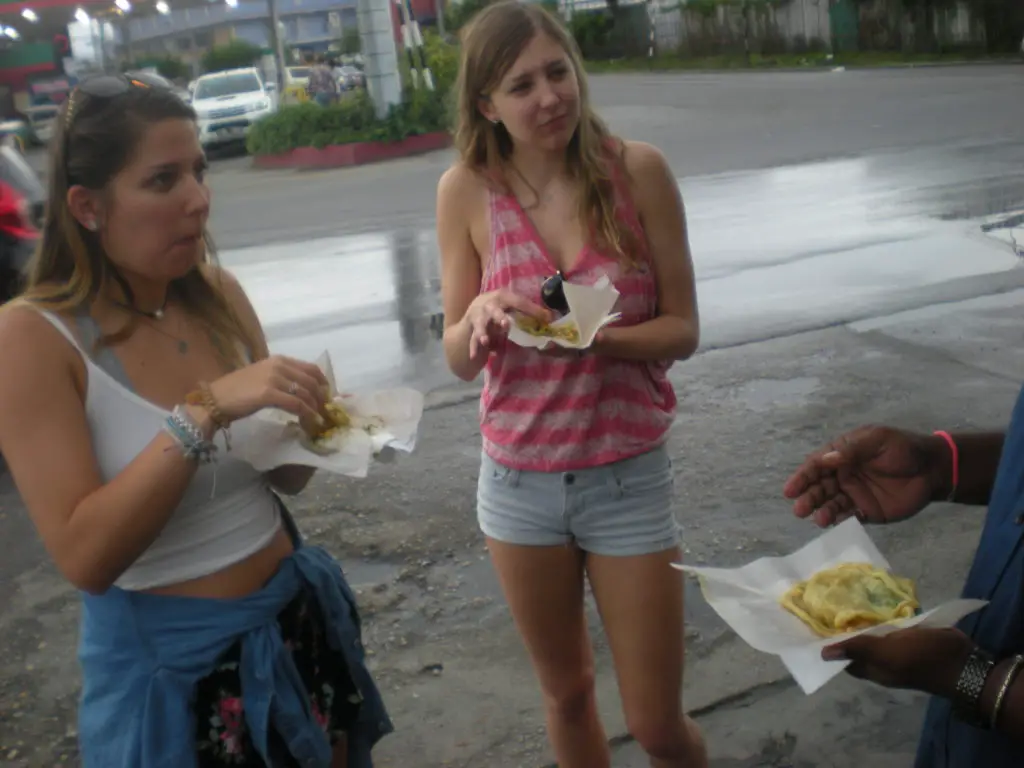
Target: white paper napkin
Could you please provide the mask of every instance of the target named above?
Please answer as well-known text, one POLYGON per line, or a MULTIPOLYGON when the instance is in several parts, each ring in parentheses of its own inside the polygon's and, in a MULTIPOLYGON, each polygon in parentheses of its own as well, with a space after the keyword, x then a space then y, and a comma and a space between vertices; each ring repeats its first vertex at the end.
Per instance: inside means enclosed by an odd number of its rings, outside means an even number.
POLYGON ((704 596, 708 603, 743 640, 757 650, 778 655, 805 693, 811 694, 842 671, 849 661, 822 661, 820 654, 823 647, 863 633, 883 634, 915 625, 947 627, 985 606, 988 602, 977 600, 951 600, 912 618, 830 638, 820 638, 804 623, 781 606, 779 600, 793 584, 808 579, 820 570, 848 562, 865 562, 890 571, 889 564, 875 546, 858 520, 851 518, 840 525, 828 530, 797 551, 785 557, 764 557, 740 568, 727 569, 673 564, 675 568, 698 576, 704 596))
POLYGON ((331 397, 342 404, 352 419, 352 428, 339 431, 329 443, 332 453, 318 454, 302 446, 302 434, 294 416, 276 409, 262 411, 237 425, 246 434, 238 443, 240 456, 262 472, 280 466, 294 464, 315 467, 331 472, 359 478, 366 477, 373 458, 387 461, 393 451, 412 452, 415 447, 424 404, 423 394, 407 387, 357 394, 339 394, 329 353, 325 352, 316 360, 329 382, 331 397))
POLYGON ((569 311, 566 315, 551 324, 552 329, 575 325, 579 332, 579 340, 575 342, 560 338, 550 338, 531 335, 513 323, 508 333, 508 339, 521 346, 543 349, 552 344, 571 349, 585 349, 590 346, 599 330, 618 319, 620 315, 611 313, 619 297, 619 293, 606 276, 592 286, 587 286, 564 282, 563 286, 569 311))

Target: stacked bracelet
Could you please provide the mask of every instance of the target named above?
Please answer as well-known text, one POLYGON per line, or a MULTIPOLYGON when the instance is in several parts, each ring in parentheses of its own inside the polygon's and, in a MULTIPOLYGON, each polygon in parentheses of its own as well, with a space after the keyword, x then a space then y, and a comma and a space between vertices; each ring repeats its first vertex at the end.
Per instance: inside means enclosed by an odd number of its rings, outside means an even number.
POLYGON ((205 438, 202 430, 183 407, 177 406, 168 417, 165 424, 165 431, 169 433, 179 446, 187 459, 197 461, 201 463, 210 463, 216 460, 217 445, 205 438))
POLYGON ((990 720, 989 726, 994 730, 997 726, 999 715, 1003 706, 1006 695, 1012 686, 1016 678, 1024 666, 1024 655, 1018 655, 1014 657, 997 694, 990 720))

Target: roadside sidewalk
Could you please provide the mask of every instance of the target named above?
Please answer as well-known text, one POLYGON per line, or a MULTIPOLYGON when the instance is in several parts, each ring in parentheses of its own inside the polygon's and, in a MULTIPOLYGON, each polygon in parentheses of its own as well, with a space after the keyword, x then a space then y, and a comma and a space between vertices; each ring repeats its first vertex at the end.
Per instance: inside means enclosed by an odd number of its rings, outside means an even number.
MULTIPOLYGON (((838 432, 867 421, 892 422, 920 430, 1004 427, 1024 373, 1024 290, 701 355, 673 370, 681 407, 671 443, 679 490, 677 511, 691 562, 728 566, 790 551, 816 535, 810 525, 793 518, 779 488, 803 455, 838 432)), ((475 400, 470 399, 427 412, 417 453, 377 467, 365 481, 322 478, 292 505, 308 538, 336 552, 361 596, 367 647, 398 729, 376 751, 380 768, 538 768, 552 761, 544 740, 540 697, 483 551, 473 509, 479 450, 475 400)), ((777 659, 753 652, 727 630, 690 582, 688 592, 688 662, 686 702, 706 728, 716 768, 907 766, 913 752, 922 705, 917 695, 887 692, 844 678, 808 698, 792 685, 777 659)), ((77 610, 74 597, 47 563, 7 477, 0 480, 0 741, 0 763, 13 766, 75 765, 73 709, 78 686, 73 651, 77 610)), ((957 594, 977 540, 982 512, 940 506, 903 525, 872 532, 880 548, 901 572, 917 580, 926 605, 957 594)), ((608 654, 591 606, 601 702, 619 768, 647 765, 625 735, 608 654)))

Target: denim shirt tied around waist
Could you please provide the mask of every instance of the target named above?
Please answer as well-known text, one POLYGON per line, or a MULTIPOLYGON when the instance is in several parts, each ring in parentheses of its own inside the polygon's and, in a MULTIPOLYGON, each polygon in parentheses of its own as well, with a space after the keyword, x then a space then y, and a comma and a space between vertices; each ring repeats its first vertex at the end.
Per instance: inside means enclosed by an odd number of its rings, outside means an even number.
POLYGON ((301 767, 330 768, 332 746, 313 716, 306 690, 278 628, 276 617, 304 587, 310 589, 323 611, 329 645, 344 654, 351 673, 364 698, 358 719, 348 734, 349 768, 372 768, 371 747, 393 728, 379 693, 366 668, 355 598, 337 562, 321 548, 303 546, 286 514, 297 547, 263 589, 240 599, 222 600, 153 595, 114 588, 100 596, 83 595, 79 658, 84 676, 79 718, 79 740, 83 768, 189 768, 197 766, 194 714, 191 709, 195 685, 214 670, 220 657, 241 638, 240 668, 243 708, 254 745, 266 761, 270 728, 280 735, 301 767))

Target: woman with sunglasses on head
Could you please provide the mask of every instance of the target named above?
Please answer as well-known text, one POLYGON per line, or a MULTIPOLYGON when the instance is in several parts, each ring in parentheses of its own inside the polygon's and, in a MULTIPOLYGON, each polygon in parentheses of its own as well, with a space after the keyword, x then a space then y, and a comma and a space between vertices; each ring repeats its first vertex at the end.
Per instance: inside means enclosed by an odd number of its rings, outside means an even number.
POLYGON ((512 613, 529 651, 543 691, 549 736, 562 768, 603 768, 611 761, 594 700, 594 664, 584 616, 584 577, 590 581, 613 657, 627 724, 656 767, 707 768, 707 755, 698 727, 682 713, 683 582, 670 565, 680 557, 672 511, 673 475, 666 444, 677 401, 666 374, 673 361, 689 358, 698 346, 699 328, 693 274, 679 189, 662 154, 650 145, 613 138, 591 107, 578 49, 562 25, 540 5, 503 0, 484 9, 462 34, 456 143, 462 159, 439 182, 437 213, 445 320, 444 345, 451 370, 467 381, 486 371, 480 411, 484 450, 478 488, 478 518, 512 613), (607 276, 618 290, 620 319, 582 353, 521 348, 508 341, 505 335, 517 311, 546 322, 564 308, 560 281, 591 285, 607 276))
POLYGON ((61 114, 51 159, 46 223, 23 296, 0 311, 0 341, 8 374, 0 379, 0 448, 41 538, 60 572, 83 593, 79 656, 84 679, 78 731, 84 768, 167 768, 231 766, 369 767, 371 746, 392 728, 363 660, 354 598, 336 563, 320 548, 304 546, 274 491, 297 494, 313 471, 288 465, 263 475, 235 456, 252 429, 247 417, 267 407, 289 411, 312 431, 321 423, 325 376, 312 364, 270 355, 259 321, 238 282, 216 265, 206 228, 211 203, 194 111, 159 81, 137 75, 96 77, 79 83, 61 114))

